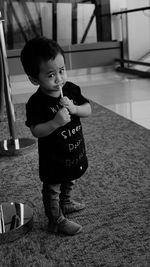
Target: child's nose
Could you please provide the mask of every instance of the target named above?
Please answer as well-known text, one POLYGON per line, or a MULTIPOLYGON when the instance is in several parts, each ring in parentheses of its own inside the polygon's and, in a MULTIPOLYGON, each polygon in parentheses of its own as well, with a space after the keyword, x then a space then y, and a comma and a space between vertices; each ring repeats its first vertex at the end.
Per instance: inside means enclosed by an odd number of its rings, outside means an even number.
POLYGON ((56 76, 56 83, 58 83, 62 81, 62 78, 60 74, 58 73, 56 76))

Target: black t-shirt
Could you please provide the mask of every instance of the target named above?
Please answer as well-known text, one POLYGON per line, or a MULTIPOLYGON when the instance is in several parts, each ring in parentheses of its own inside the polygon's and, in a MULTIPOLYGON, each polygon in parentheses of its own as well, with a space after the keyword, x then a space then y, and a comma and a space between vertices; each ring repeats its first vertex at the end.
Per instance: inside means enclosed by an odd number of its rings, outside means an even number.
MULTIPOLYGON (((62 183, 63 181, 72 180, 76 179, 83 175, 86 170, 88 166, 83 135, 82 131, 82 127, 79 116, 71 115, 71 121, 64 126, 60 127, 52 133, 46 137, 38 138, 39 163, 39 167, 40 179, 44 182, 52 184, 57 183, 62 183)), ((39 88, 36 93, 31 96, 26 106, 26 113, 27 117, 26 124, 29 127, 42 123, 46 122, 53 119, 58 111, 62 107, 59 102, 60 102, 60 97, 56 98, 45 94, 39 88)), ((81 92, 80 87, 70 82, 66 82, 63 88, 63 95, 68 97, 74 104, 79 105, 89 102, 86 98, 82 96, 81 92)))

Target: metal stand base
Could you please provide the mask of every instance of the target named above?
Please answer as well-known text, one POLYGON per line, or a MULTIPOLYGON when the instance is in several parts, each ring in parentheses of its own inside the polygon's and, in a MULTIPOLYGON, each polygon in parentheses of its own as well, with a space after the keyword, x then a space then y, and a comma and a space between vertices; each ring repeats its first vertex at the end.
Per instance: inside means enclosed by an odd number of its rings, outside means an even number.
POLYGON ((0 142, 0 157, 9 156, 15 156, 20 155, 24 153, 35 146, 36 142, 36 140, 27 138, 22 138, 18 139, 14 139, 16 140, 11 139, 7 140, 4 140, 0 142))
POLYGON ((0 204, 0 244, 11 242, 21 237, 32 229, 33 223, 33 210, 28 205, 20 203, 12 202, 8 203, 4 203, 0 204))

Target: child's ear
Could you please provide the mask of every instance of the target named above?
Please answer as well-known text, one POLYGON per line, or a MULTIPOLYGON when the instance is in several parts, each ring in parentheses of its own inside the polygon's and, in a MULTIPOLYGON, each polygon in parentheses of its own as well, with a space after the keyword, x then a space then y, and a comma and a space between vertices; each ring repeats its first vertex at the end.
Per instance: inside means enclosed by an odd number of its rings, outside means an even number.
POLYGON ((32 84, 36 85, 40 85, 39 84, 38 80, 30 76, 28 76, 28 77, 32 84))

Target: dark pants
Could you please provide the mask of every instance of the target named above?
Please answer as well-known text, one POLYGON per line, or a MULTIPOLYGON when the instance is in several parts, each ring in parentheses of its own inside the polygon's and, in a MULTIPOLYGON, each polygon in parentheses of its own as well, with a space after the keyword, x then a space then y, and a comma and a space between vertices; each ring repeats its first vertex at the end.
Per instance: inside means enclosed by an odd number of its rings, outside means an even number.
POLYGON ((60 205, 64 205, 70 202, 72 188, 75 183, 75 181, 68 181, 68 182, 61 184, 47 184, 43 183, 43 187, 42 191, 44 208, 45 208, 45 213, 49 220, 50 221, 54 223, 56 223, 58 220, 63 218, 64 217, 61 211, 60 205))

